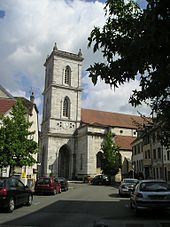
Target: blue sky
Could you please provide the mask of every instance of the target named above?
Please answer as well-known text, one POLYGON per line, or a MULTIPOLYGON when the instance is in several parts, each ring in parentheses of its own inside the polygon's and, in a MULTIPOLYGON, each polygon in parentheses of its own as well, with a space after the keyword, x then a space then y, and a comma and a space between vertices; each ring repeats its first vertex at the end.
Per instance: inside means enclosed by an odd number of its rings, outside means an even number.
POLYGON ((0 10, 0 18, 4 18, 5 14, 5 11, 4 10, 0 10))
MULTIPOLYGON (((40 112, 40 120, 42 111, 42 94, 44 86, 44 63, 47 55, 51 53, 55 41, 59 49, 75 53, 77 53, 81 47, 84 59, 82 70, 82 85, 83 89, 82 102, 82 107, 114 112, 119 112, 136 114, 137 110, 131 107, 128 100, 132 90, 138 87, 138 81, 136 81, 126 84, 115 91, 111 89, 108 85, 103 84, 102 82, 94 86, 88 77, 86 70, 94 61, 101 61, 101 53, 93 54, 92 49, 87 49, 87 39, 91 31, 95 25, 102 26, 105 21, 103 8, 104 6, 104 1, 80 0, 14 0, 0 0, 0 28, 1 32, 0 41, 0 84, 14 96, 23 96, 29 98, 33 90, 35 93, 36 103, 40 112)), ((149 113, 145 105, 138 109, 138 110, 144 113, 149 113)), ((138 2, 143 8, 147 3, 143 0, 139 0, 138 2)))

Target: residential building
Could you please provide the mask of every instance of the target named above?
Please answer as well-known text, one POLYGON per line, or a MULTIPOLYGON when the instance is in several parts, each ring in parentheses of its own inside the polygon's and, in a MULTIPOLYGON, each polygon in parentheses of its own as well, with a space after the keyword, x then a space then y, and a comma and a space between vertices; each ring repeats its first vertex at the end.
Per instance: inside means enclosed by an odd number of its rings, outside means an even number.
MULTIPOLYGON (((35 132, 34 136, 34 140, 38 143, 39 138, 38 133, 39 135, 38 116, 38 110, 35 103, 34 102, 34 98, 33 93, 30 97, 30 100, 27 99, 23 97, 20 97, 24 106, 26 107, 27 113, 27 117, 29 122, 32 122, 32 124, 30 128, 30 131, 34 131, 35 132)), ((0 114, 4 115, 5 116, 9 116, 10 118, 10 113, 12 106, 14 106, 16 102, 16 98, 11 95, 7 90, 0 85, 0 114)), ((26 185, 30 185, 31 186, 36 179, 37 175, 37 164, 34 164, 34 165, 30 167, 26 166, 22 167, 23 168, 15 167, 15 176, 18 176, 26 185)), ((0 175, 3 176, 9 176, 9 168, 1 168, 0 171, 0 175)), ((37 154, 35 154, 34 157, 37 161, 37 154)))
POLYGON ((132 160, 134 167, 134 171, 138 174, 139 172, 143 172, 144 178, 163 179, 170 181, 170 164, 169 155, 170 149, 168 149, 162 145, 161 146, 160 137, 160 132, 159 128, 155 125, 148 125, 150 126, 145 126, 138 134, 138 136, 134 142, 133 140, 132 146, 133 152, 132 156, 132 160), (142 168, 139 167, 139 164, 142 160, 143 164, 142 168), (137 152, 137 147, 140 147, 139 152, 137 152))

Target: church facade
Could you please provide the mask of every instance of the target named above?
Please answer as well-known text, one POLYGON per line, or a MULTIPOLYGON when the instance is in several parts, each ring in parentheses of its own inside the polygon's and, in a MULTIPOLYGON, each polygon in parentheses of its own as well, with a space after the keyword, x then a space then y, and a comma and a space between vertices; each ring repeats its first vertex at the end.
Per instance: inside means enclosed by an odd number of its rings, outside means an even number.
POLYGON ((45 84, 43 94, 44 98, 43 111, 43 115, 41 131, 41 147, 40 160, 41 166, 40 171, 40 175, 49 175, 62 176, 71 179, 83 179, 87 176, 93 176, 101 172, 100 163, 101 145, 108 130, 110 130, 115 134, 114 141, 120 148, 122 163, 121 175, 126 176, 132 167, 129 164, 131 160, 132 149, 131 144, 136 137, 137 123, 141 123, 142 119, 138 116, 125 114, 115 113, 86 109, 81 108, 81 94, 82 90, 81 85, 81 70, 83 59, 81 50, 76 54, 71 53, 60 50, 55 45, 51 53, 47 58, 44 65, 45 67, 45 84))

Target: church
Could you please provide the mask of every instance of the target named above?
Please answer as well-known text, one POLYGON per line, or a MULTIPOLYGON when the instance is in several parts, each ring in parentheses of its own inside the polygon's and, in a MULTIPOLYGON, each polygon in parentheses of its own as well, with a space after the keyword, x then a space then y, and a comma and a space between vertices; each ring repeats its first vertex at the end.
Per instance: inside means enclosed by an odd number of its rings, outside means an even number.
POLYGON ((119 176, 119 181, 123 177, 127 175, 132 168, 131 162, 132 148, 131 144, 137 136, 137 125, 142 124, 143 120, 140 116, 118 113, 107 112, 90 109, 81 108, 81 95, 82 91, 81 84, 81 69, 83 61, 84 60, 80 49, 77 54, 59 50, 55 44, 51 53, 46 59, 44 66, 45 66, 45 82, 43 94, 43 115, 41 127, 41 144, 40 161, 41 165, 40 170, 40 175, 50 175, 61 176, 70 179, 84 179, 88 176, 92 177, 97 174, 101 173, 101 164, 100 159, 102 151, 101 149, 101 145, 108 130, 111 130, 114 135, 113 141, 120 147, 120 150, 122 165, 119 176))

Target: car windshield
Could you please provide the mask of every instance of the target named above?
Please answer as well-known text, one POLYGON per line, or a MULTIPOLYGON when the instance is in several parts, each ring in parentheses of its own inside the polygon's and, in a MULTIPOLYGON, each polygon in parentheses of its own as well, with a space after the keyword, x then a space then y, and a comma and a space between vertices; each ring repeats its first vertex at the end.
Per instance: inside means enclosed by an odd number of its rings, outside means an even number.
POLYGON ((138 180, 136 179, 125 179, 124 178, 123 183, 128 183, 128 184, 132 183, 133 184, 138 182, 138 180))
POLYGON ((49 184, 50 183, 50 179, 48 178, 40 178, 37 183, 40 184, 49 184))
POLYGON ((141 182, 140 189, 142 191, 170 191, 170 185, 165 182, 143 182, 142 184, 141 182))

